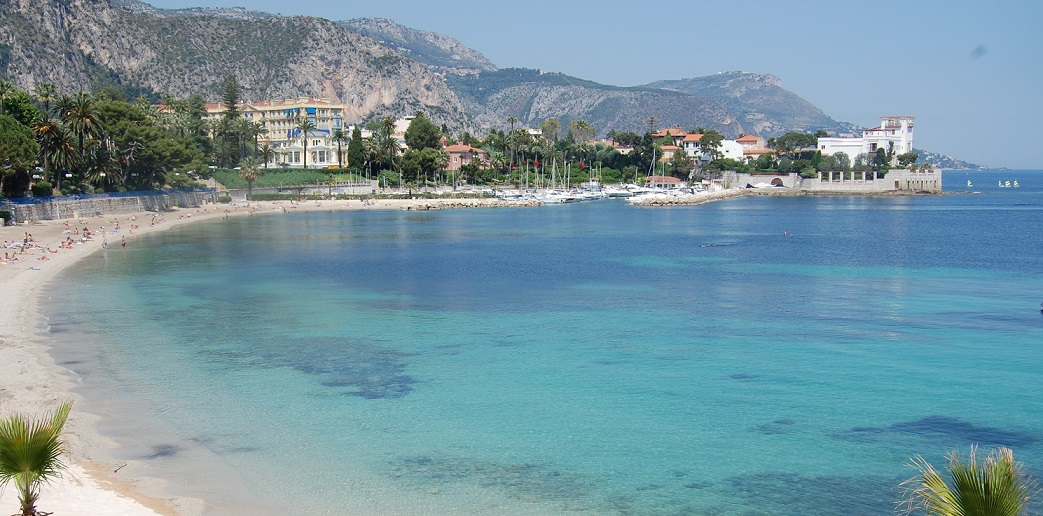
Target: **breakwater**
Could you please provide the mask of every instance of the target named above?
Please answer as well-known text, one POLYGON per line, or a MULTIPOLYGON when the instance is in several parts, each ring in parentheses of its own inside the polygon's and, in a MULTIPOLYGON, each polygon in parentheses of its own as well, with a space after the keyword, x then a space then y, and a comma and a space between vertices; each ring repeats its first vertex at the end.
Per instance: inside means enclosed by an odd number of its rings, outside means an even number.
POLYGON ((404 210, 420 211, 465 208, 511 207, 524 207, 539 206, 543 204, 535 200, 514 200, 492 199, 435 199, 431 200, 423 200, 404 206, 404 210))
POLYGON ((60 196, 19 199, 0 201, 0 211, 11 212, 11 223, 24 223, 45 220, 77 219, 83 217, 150 211, 164 211, 174 208, 197 207, 214 202, 216 192, 208 189, 196 190, 171 190, 143 192, 60 196))

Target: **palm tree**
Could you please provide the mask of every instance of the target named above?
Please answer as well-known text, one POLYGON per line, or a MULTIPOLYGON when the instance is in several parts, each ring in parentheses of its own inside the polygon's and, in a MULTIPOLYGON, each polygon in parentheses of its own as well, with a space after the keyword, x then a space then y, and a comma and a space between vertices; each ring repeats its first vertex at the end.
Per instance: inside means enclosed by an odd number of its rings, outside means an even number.
POLYGON ((1025 473, 1021 464, 1014 461, 1012 450, 1002 447, 989 453, 983 462, 976 457, 976 447, 972 447, 966 461, 955 452, 950 453, 947 471, 952 483, 948 482, 921 455, 912 460, 911 466, 918 470, 918 475, 902 483, 908 488, 901 506, 907 515, 924 511, 929 515, 952 516, 1016 516, 1025 514, 1030 498, 1038 491, 1036 481, 1025 473))
POLYGON ((248 190, 247 201, 252 197, 252 188, 253 182, 259 178, 262 174, 258 166, 257 160, 253 158, 247 158, 241 162, 239 172, 240 177, 248 183, 248 190))
POLYGON ((307 149, 309 133, 316 129, 316 124, 311 118, 304 116, 296 123, 296 128, 300 130, 303 142, 303 159, 304 157, 303 165, 306 170, 307 168, 307 149))
POLYGON ((51 172, 50 161, 50 155, 57 141, 61 128, 57 121, 50 118, 46 112, 45 112, 40 120, 34 123, 32 129, 37 140, 40 146, 41 160, 43 168, 43 176, 44 181, 50 181, 51 172))
POLYGON ((277 151, 271 145, 266 143, 262 145, 259 149, 258 156, 262 159, 264 164, 264 168, 267 169, 270 162, 274 161, 277 155, 277 151))
POLYGON ((43 113, 46 117, 50 113, 51 103, 56 98, 57 92, 55 85, 52 83, 45 82, 37 84, 35 91, 36 96, 43 106, 43 113))
POLYGON ((395 157, 399 149, 398 140, 393 136, 395 126, 393 118, 387 117, 381 121, 381 130, 380 149, 386 157, 388 165, 390 170, 394 170, 395 166, 395 157))
POLYGON ((337 144, 338 154, 338 168, 343 168, 342 163, 342 144, 348 143, 348 137, 345 132, 341 129, 335 129, 332 134, 331 140, 337 144))
POLYGON ((219 149, 218 162, 219 166, 224 167, 228 166, 227 159, 227 136, 231 128, 231 123, 227 117, 220 117, 209 122, 208 124, 214 140, 215 145, 217 145, 217 137, 221 138, 219 149))
POLYGON ((246 147, 247 142, 255 139, 256 134, 260 124, 256 124, 245 118, 239 118, 234 121, 233 126, 234 131, 238 134, 238 143, 237 147, 239 160, 247 156, 246 147))
POLYGON ((49 166, 54 169, 53 176, 56 180, 56 190, 60 192, 62 179, 65 173, 71 172, 79 160, 79 156, 75 141, 72 135, 64 126, 58 125, 57 129, 54 133, 52 142, 47 150, 47 157, 49 162, 49 166))
MULTIPOLYGON (((82 169, 83 161, 88 154, 85 148, 86 143, 99 141, 103 131, 100 114, 95 110, 96 98, 85 92, 81 92, 72 97, 71 102, 63 103, 62 99, 58 102, 64 104, 64 111, 60 114, 63 120, 78 142, 78 150, 81 160, 80 164, 82 169)), ((80 175, 84 172, 80 169, 80 175)))
POLYGON ((35 506, 40 494, 39 485, 58 477, 67 466, 59 459, 65 450, 65 444, 61 437, 61 433, 71 408, 71 402, 65 402, 59 406, 49 419, 41 420, 31 420, 21 415, 12 415, 0 422, 0 486, 5 486, 10 480, 15 482, 21 507, 21 516, 35 516, 39 514, 35 506))

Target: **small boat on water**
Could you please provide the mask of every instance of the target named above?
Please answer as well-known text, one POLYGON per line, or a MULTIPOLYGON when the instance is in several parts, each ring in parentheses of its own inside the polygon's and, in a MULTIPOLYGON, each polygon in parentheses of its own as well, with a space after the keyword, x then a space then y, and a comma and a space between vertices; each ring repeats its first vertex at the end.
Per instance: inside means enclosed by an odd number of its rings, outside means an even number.
POLYGON ((968 180, 967 183, 967 187, 969 188, 973 187, 972 181, 970 180, 968 180))

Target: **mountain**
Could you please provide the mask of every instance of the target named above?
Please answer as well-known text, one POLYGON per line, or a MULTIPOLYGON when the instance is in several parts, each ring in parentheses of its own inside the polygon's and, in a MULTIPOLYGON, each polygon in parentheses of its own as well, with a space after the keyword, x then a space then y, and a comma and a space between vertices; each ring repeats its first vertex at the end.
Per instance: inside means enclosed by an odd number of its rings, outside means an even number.
POLYGON ((561 119, 564 124, 571 119, 585 119, 603 136, 608 130, 644 132, 647 128, 649 118, 656 117, 656 127, 682 126, 688 129, 699 125, 718 130, 725 134, 736 134, 741 128, 734 117, 720 104, 711 99, 660 89, 608 86, 560 74, 528 69, 504 69, 482 72, 476 75, 447 75, 446 80, 480 127, 505 127, 509 117, 514 116, 523 124, 535 126, 547 118, 554 117, 561 119))
POLYGON ((454 38, 440 34, 408 28, 391 20, 379 18, 361 18, 337 22, 337 24, 370 38, 440 72, 459 74, 472 74, 485 71, 494 71, 498 68, 482 54, 464 45, 454 38))
POLYGON ((635 88, 605 85, 561 74, 527 69, 499 69, 480 53, 447 36, 408 28, 386 19, 363 18, 338 22, 303 16, 286 17, 238 7, 218 8, 159 9, 138 0, 0 0, 0 76, 25 90, 50 81, 66 92, 116 87, 135 97, 142 93, 157 101, 164 93, 180 98, 196 92, 215 102, 223 77, 236 74, 248 100, 311 96, 335 98, 346 104, 349 124, 423 112, 438 124, 482 134, 490 128, 505 128, 511 116, 532 127, 549 118, 587 120, 601 137, 610 130, 644 132, 653 116, 656 127, 713 128, 730 137, 742 133, 768 137, 788 132, 826 130, 835 134, 858 132, 858 126, 833 120, 816 107, 783 87, 776 76, 746 72, 727 72, 705 77, 659 81, 635 88))
POLYGON ((677 80, 664 80, 651 83, 645 87, 670 90, 713 99, 720 103, 735 117, 746 133, 763 136, 782 134, 789 131, 812 132, 823 129, 835 134, 857 132, 858 126, 835 121, 809 102, 789 91, 782 88, 780 79, 776 76, 742 71, 733 71, 702 77, 677 80))
POLYGON ((941 169, 958 170, 988 170, 989 167, 971 163, 956 159, 949 156, 913 148, 919 155, 917 163, 922 163, 927 162, 941 169))
POLYGON ((52 82, 65 92, 115 86, 133 92, 186 96, 195 92, 216 101, 220 82, 228 74, 236 75, 248 99, 312 96, 337 98, 348 105, 348 120, 359 121, 423 112, 436 122, 457 129, 472 127, 460 101, 437 72, 399 52, 327 20, 309 17, 281 17, 240 9, 202 9, 162 10, 134 0, 0 0, 0 74, 25 90, 43 82, 52 82))

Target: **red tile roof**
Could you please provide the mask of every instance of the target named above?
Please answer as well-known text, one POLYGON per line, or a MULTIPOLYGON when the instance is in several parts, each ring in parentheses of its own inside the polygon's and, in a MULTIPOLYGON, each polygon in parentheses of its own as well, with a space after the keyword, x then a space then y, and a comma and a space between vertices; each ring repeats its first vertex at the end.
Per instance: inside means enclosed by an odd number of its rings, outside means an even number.
POLYGON ((466 152, 485 153, 485 151, 479 148, 472 147, 468 145, 462 144, 456 144, 445 147, 445 152, 466 152))

